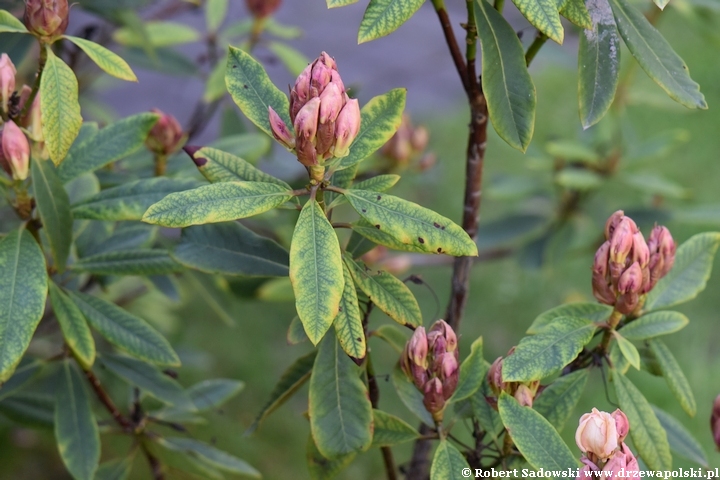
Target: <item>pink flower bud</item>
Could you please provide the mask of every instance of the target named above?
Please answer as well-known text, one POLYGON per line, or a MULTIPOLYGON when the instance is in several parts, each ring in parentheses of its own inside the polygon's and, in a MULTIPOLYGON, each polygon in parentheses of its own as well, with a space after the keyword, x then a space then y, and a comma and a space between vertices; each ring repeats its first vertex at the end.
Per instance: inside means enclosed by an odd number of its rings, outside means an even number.
POLYGON ((593 273, 597 273, 599 276, 604 277, 607 275, 610 246, 610 242, 606 241, 599 247, 595 255, 593 267, 593 273))
POLYGON ((650 252, 648 246, 641 232, 637 231, 633 236, 632 259, 633 262, 638 262, 641 268, 645 267, 649 264, 650 252))
POLYGON ((614 279, 623 269, 625 262, 633 247, 633 236, 637 229, 634 222, 629 217, 623 217, 614 229, 610 242, 610 272, 614 279))
POLYGON ((334 59, 328 54, 324 51, 323 51, 317 60, 329 68, 337 71, 337 65, 334 59))
POLYGON ((595 297, 599 302, 608 305, 615 305, 616 301, 616 294, 611 285, 608 283, 606 278, 596 273, 593 273, 592 278, 592 290, 595 297))
POLYGON ((616 425, 616 429, 618 436, 618 443, 622 443, 628 434, 630 427, 629 422, 625 414, 620 409, 616 409, 611 415, 614 420, 616 425))
POLYGON ((333 83, 338 86, 338 87, 343 95, 345 95, 346 91, 344 84, 337 70, 333 70, 331 74, 331 83, 333 83))
POLYGON ((414 129, 410 138, 410 143, 414 151, 419 152, 424 151, 427 147, 429 140, 429 133, 427 129, 423 126, 419 126, 414 129))
POLYGON ((591 454, 603 460, 609 458, 616 450, 618 446, 618 436, 616 426, 616 422, 610 414, 606 412, 601 412, 594 407, 591 413, 584 414, 580 419, 578 428, 575 437, 576 443, 582 452, 587 454, 591 454))
POLYGON ((676 252, 676 245, 668 229, 663 226, 655 226, 652 231, 648 243, 650 255, 649 265, 650 273, 650 288, 656 284, 658 280, 667 274, 672 267, 674 263, 676 252))
POLYGON ((618 290, 621 294, 630 293, 636 293, 640 291, 642 286, 642 270, 637 262, 635 262, 627 269, 622 274, 618 282, 618 290))
POLYGON ((594 478, 590 472, 594 472, 599 470, 596 464, 591 461, 586 457, 584 456, 580 459, 583 465, 578 472, 578 477, 577 475, 576 480, 586 480, 589 478, 594 478))
POLYGON ((606 222, 605 229, 605 236, 608 241, 612 238, 615 229, 619 223, 624 217, 624 211, 618 210, 611 215, 606 222))
POLYGON ((440 364, 439 378, 441 379, 443 387, 443 395, 446 400, 450 398, 455 391, 459 380, 459 367, 458 362, 453 353, 444 353, 442 357, 440 364))
POLYGON ((25 180, 28 175, 29 160, 30 150, 28 141, 25 135, 20 129, 12 120, 8 120, 4 125, 0 142, 2 147, 3 164, 9 165, 12 176, 15 180, 25 180))
POLYGON ((513 397, 518 401, 521 406, 532 407, 534 398, 534 395, 531 389, 526 385, 520 384, 517 389, 513 397))
POLYGON ((406 346, 408 358, 415 364, 424 368, 424 369, 428 368, 428 362, 427 358, 428 354, 428 343, 425 328, 421 326, 416 328, 406 346))
POLYGON ((312 142, 314 147, 314 142, 317 132, 320 103, 322 102, 317 97, 310 100, 301 108, 296 117, 294 123, 296 138, 296 144, 300 145, 300 138, 305 142, 312 142))
POLYGON ((488 382, 491 388, 496 395, 498 395, 505 389, 506 385, 502 379, 502 367, 503 357, 498 357, 492 364, 488 372, 488 382))
POLYGON ((312 141, 300 136, 296 136, 296 145, 295 147, 298 160, 300 163, 307 167, 318 165, 316 149, 312 141))
POLYGON ((437 413, 442 411, 445 404, 445 400, 443 394, 443 388, 441 380, 438 378, 433 378, 424 385, 423 392, 423 403, 425 407, 433 416, 435 418, 437 413))
POLYGON ((289 129, 285 124, 281 117, 274 111, 272 107, 268 107, 269 111, 269 119, 271 128, 274 138, 287 148, 290 149, 294 148, 295 143, 295 139, 289 129))
POLYGON ((44 38, 51 40, 64 34, 68 24, 69 14, 68 0, 27 0, 24 17, 24 23, 30 32, 44 38))
POLYGON ((322 124, 335 121, 345 102, 344 96, 337 84, 330 82, 320 96, 321 105, 320 106, 319 122, 322 124))
POLYGON ((315 89, 318 96, 322 93, 330 82, 332 75, 333 69, 325 64, 325 62, 321 61, 321 57, 315 61, 313 65, 310 83, 311 89, 315 89))
POLYGON ((8 103, 15 89, 15 81, 16 69, 9 56, 4 52, 0 57, 0 100, 2 103, 2 110, 6 112, 8 111, 8 103))
POLYGON ((444 340, 444 350, 450 352, 455 352, 457 348, 457 337, 452 327, 448 324, 444 320, 440 319, 433 324, 430 330, 430 334, 437 331, 444 340))
POLYGON ((281 0, 246 0, 246 5, 253 17, 258 18, 264 18, 270 15, 276 11, 279 7, 281 3, 281 0))
POLYGON ((308 65, 301 73, 296 80, 295 84, 290 93, 290 111, 289 111, 291 119, 294 123, 297 114, 310 97, 310 81, 312 69, 312 65, 308 65))
POLYGON ((160 154, 167 155, 175 152, 181 147, 184 140, 184 136, 182 128, 176 118, 157 109, 152 109, 151 112, 159 115, 159 119, 150 131, 146 140, 146 145, 150 151, 160 154))
POLYGON ((711 425, 711 430, 715 444, 720 452, 720 395, 717 396, 714 402, 710 423, 711 425))
POLYGON ((359 132, 361 123, 361 117, 358 99, 349 99, 340 112, 336 121, 336 130, 335 132, 336 142, 333 153, 334 156, 340 158, 348 155, 350 146, 357 136, 359 132))
POLYGON ((597 478, 602 478, 610 480, 618 480, 633 477, 633 473, 639 472, 639 467, 635 457, 627 445, 622 444, 621 449, 610 458, 601 471, 608 472, 597 478))

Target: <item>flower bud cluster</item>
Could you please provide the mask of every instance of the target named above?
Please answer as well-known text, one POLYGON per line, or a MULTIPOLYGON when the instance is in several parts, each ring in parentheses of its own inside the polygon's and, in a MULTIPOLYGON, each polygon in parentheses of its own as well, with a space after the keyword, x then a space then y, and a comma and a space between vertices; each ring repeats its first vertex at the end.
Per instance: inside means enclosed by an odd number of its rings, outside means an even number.
POLYGON ((270 15, 276 11, 279 7, 281 3, 281 0, 246 0, 246 4, 247 8, 253 17, 260 19, 264 18, 270 15))
POLYGON ((313 167, 332 157, 343 157, 348 155, 350 145, 358 134, 360 126, 360 113, 359 104, 356 99, 350 99, 346 92, 343 82, 338 72, 336 62, 327 53, 323 53, 301 73, 290 93, 290 107, 289 112, 294 132, 290 131, 281 118, 273 109, 269 106, 269 120, 274 137, 286 147, 296 152, 298 160, 307 167, 313 167))
POLYGON ((714 441, 719 451, 720 451, 720 395, 718 395, 715 400, 713 406, 710 423, 711 427, 711 431, 713 436, 714 441))
POLYGON ((30 147, 26 136, 16 124, 11 119, 4 123, 0 136, 0 164, 7 174, 16 180, 25 180, 28 175, 30 152, 30 147))
POLYGON ((64 34, 68 25, 69 17, 69 6, 67 0, 26 0, 26 6, 24 16, 24 22, 29 31, 39 37, 44 41, 51 42, 64 34))
POLYGON ((667 274, 674 262, 676 247, 667 227, 655 226, 647 243, 633 220, 624 215, 624 211, 617 211, 606 221, 605 232, 606 240, 596 252, 593 268, 592 284, 594 296, 602 303, 615 306, 616 310, 623 314, 629 314, 640 305, 641 297, 652 289, 660 278, 667 274))
POLYGON ((150 131, 146 140, 146 145, 149 150, 157 154, 166 156, 178 151, 184 142, 185 138, 183 130, 176 118, 157 109, 152 109, 151 112, 157 114, 160 118, 150 131))
POLYGON ((458 382, 459 370, 459 353, 456 335, 451 327, 443 320, 437 320, 426 334, 425 327, 418 327, 406 345, 401 358, 401 368, 423 394, 423 402, 426 408, 432 415, 436 422, 441 422, 446 403, 455 391, 458 382))
MULTIPOLYGON (((400 126, 397 131, 389 141, 381 148, 380 153, 392 163, 390 170, 397 170, 407 167, 412 160, 421 156, 427 147, 429 139, 429 132, 425 127, 421 126, 415 127, 408 114, 403 114, 402 120, 400 126)), ((418 166, 422 169, 425 164, 430 162, 429 158, 435 156, 429 153, 418 162, 418 166)))
POLYGON ((576 443, 583 453, 581 460, 584 465, 580 471, 578 479, 589 477, 591 471, 609 472, 602 477, 615 480, 621 478, 622 472, 639 472, 639 466, 637 460, 629 448, 624 442, 629 432, 630 425, 628 419, 622 411, 618 409, 611 414, 593 408, 591 413, 584 414, 580 419, 579 424, 575 437, 576 443))
MULTIPOLYGON (((488 372, 488 382, 495 395, 499 396, 501 392, 505 392, 513 396, 519 403, 522 406, 532 407, 534 399, 537 395, 541 383, 537 380, 528 382, 503 382, 502 375, 503 357, 498 357, 491 366, 488 372)), ((508 353, 508 357, 514 352, 515 348, 514 346, 508 353)))

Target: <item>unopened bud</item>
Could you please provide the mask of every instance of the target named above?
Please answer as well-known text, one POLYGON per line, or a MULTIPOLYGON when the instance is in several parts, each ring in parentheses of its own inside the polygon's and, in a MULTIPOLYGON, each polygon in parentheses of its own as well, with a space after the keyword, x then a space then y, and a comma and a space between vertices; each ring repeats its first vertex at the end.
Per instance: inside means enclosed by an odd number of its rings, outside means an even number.
POLYGON ((616 409, 611 415, 615 422, 616 426, 616 431, 618 435, 618 443, 622 443, 629 433, 630 425, 626 415, 620 409, 616 409))
POLYGON ((26 5, 24 17, 24 23, 30 32, 49 41, 51 41, 64 34, 68 24, 69 16, 69 8, 67 0, 26 0, 26 5))
POLYGON ((580 419, 575 438, 577 445, 584 454, 591 454, 601 459, 606 459, 614 453, 619 444, 616 423, 612 416, 606 412, 601 412, 594 407, 591 413, 584 414, 580 419))
POLYGON ((639 263, 641 268, 647 267, 650 257, 650 252, 647 244, 641 232, 639 231, 633 235, 632 261, 639 263))
POLYGON ((175 152, 181 147, 184 140, 184 136, 182 128, 176 118, 157 109, 150 110, 160 117, 153 127, 150 131, 146 140, 146 145, 150 151, 160 154, 167 155, 175 152))
POLYGON ((607 462, 604 466, 602 470, 603 473, 597 476, 609 480, 620 480, 637 475, 639 471, 638 463, 635 457, 627 445, 622 444, 619 451, 614 454, 607 462))
POLYGON ((287 148, 291 149, 294 148, 295 142, 295 138, 281 117, 275 112, 273 108, 269 106, 269 121, 274 138, 287 148))
POLYGON ((429 132, 424 126, 420 126, 415 128, 411 135, 410 142, 412 147, 415 152, 420 152, 424 151, 427 147, 429 140, 429 132))
POLYGON ((10 58, 5 52, 0 57, 0 100, 2 103, 2 110, 7 113, 9 101, 15 89, 15 81, 16 69, 10 58))
MULTIPOLYGON (((448 352, 455 352, 457 349, 457 337, 454 331, 450 325, 446 322, 441 319, 435 322, 432 326, 428 338, 430 338, 430 334, 437 332, 444 341, 444 350, 448 352)), ((431 343, 430 348, 433 348, 431 343)))
POLYGON ((513 397, 518 401, 521 406, 532 407, 534 398, 534 395, 532 391, 528 386, 524 384, 520 384, 517 389, 513 397))
POLYGON ((25 135, 20 129, 12 120, 8 120, 4 125, 0 141, 2 148, 2 160, 3 168, 16 180, 24 180, 28 177, 29 158, 30 150, 28 141, 25 135))
POLYGON ((307 102, 298 113, 295 119, 294 124, 296 138, 296 142, 299 143, 301 139, 306 142, 314 142, 317 132, 320 103, 321 103, 320 99, 316 97, 307 102))
POLYGON ((642 270, 639 264, 635 262, 627 269, 622 274, 618 282, 618 290, 621 294, 630 293, 637 293, 641 290, 642 284, 642 270))
POLYGON ((357 99, 349 99, 340 112, 336 121, 336 132, 335 130, 336 142, 333 154, 336 158, 348 156, 350 146, 357 136, 360 130, 361 118, 359 103, 357 99))
POLYGON ((424 385, 423 392, 423 403, 425 407, 433 416, 433 418, 437 420, 438 415, 437 414, 443 410, 445 403, 445 399, 443 393, 443 388, 441 380, 436 377, 430 380, 424 385))
POLYGON ((319 97, 321 102, 319 114, 319 122, 322 124, 335 121, 345 102, 344 95, 337 84, 330 82, 319 97))
POLYGON ((629 217, 623 217, 614 229, 610 242, 610 260, 609 264, 611 277, 616 280, 624 269, 626 259, 632 250, 633 244, 633 236, 637 229, 634 222, 629 217))
POLYGON ((422 367, 424 369, 428 369, 428 362, 427 358, 428 352, 428 342, 424 326, 417 327, 407 344, 407 357, 415 364, 422 367))
POLYGON ((246 0, 246 4, 248 9, 254 18, 264 18, 270 15, 276 11, 279 7, 281 3, 281 0, 246 0))
POLYGON ((458 362, 453 353, 448 352, 442 355, 439 371, 439 378, 441 379, 443 387, 443 395, 446 400, 450 398, 455 391, 459 380, 459 367, 458 362))
POLYGON ((720 452, 720 395, 715 399, 711 416, 711 430, 715 444, 720 452))
POLYGON ((611 215, 606 222, 605 227, 605 235, 607 241, 611 239, 616 228, 619 223, 624 217, 624 211, 618 210, 611 215))
POLYGON ((664 277, 670 270, 674 263, 676 252, 676 245, 668 229, 663 226, 655 226, 652 231, 648 243, 650 254, 649 266, 650 272, 650 289, 654 286, 660 278, 664 277))
POLYGON ((502 367, 503 357, 498 357, 492 364, 488 372, 488 381, 489 385, 495 394, 498 395, 505 389, 505 384, 502 379, 502 367))

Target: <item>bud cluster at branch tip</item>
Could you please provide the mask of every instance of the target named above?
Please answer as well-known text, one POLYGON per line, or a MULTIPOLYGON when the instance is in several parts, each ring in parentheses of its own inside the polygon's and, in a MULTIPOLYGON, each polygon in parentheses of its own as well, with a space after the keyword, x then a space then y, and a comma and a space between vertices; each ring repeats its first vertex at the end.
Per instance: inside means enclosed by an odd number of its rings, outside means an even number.
POLYGON ((400 361, 402 369, 408 377, 423 394, 423 402, 426 408, 432 415, 434 420, 438 423, 442 422, 443 412, 447 401, 455 391, 458 382, 459 370, 459 352, 456 333, 444 320, 437 320, 427 333, 423 326, 418 327, 406 345, 400 361))
POLYGON ((289 113, 292 124, 293 132, 284 122, 280 116, 273 108, 269 106, 269 119, 273 136, 287 148, 295 152, 299 162, 306 166, 312 172, 324 172, 323 164, 327 159, 343 157, 349 155, 349 148, 359 131, 361 118, 359 104, 356 99, 350 99, 346 92, 344 84, 338 72, 335 60, 323 51, 323 53, 300 74, 290 92, 289 113))
MULTIPOLYGON (((503 357, 498 357, 492 364, 488 372, 488 383, 496 397, 499 397, 502 392, 512 395, 518 402, 522 406, 532 407, 535 398, 538 394, 541 383, 537 380, 526 382, 505 382, 502 377, 503 357)), ((497 406, 496 399, 487 398, 495 409, 497 406)), ((515 347, 512 347, 506 356, 509 356, 513 354, 515 347)))
POLYGON ((69 17, 69 6, 67 0, 26 0, 26 6, 24 16, 24 23, 28 30, 46 43, 51 43, 56 39, 63 35, 68 25, 69 17))
POLYGON ((599 471, 608 472, 602 477, 614 480, 619 479, 625 474, 639 471, 638 461, 624 441, 629 432, 630 426, 626 416, 619 408, 612 413, 602 412, 593 407, 591 413, 584 414, 580 419, 575 436, 576 443, 583 453, 581 460, 584 466, 580 470, 577 480, 591 476, 588 472, 599 471))
POLYGON ((8 120, 3 126, 2 131, 0 131, 0 164, 5 171, 9 175, 15 180, 25 180, 28 175, 30 149, 28 141, 25 135, 17 125, 12 120, 8 120))
POLYGON ((157 109, 152 109, 151 112, 157 114, 160 118, 150 131, 146 140, 146 145, 149 150, 157 154, 166 156, 178 151, 186 139, 182 128, 176 118, 157 109))
POLYGON ((423 126, 414 126, 408 114, 403 114, 401 123, 397 131, 385 145, 381 148, 380 153, 391 163, 386 170, 393 171, 398 171, 408 167, 413 160, 423 156, 417 162, 417 168, 422 171, 431 167, 435 162, 435 155, 432 153, 423 154, 427 147, 429 140, 429 131, 423 126))
POLYGON ((274 13, 279 7, 281 3, 281 0, 246 0, 246 4, 247 8, 253 17, 260 19, 267 17, 274 13))
POLYGON ((647 243, 633 220, 624 215, 624 211, 617 211, 606 221, 605 232, 606 240, 596 252, 593 268, 592 280, 593 294, 599 302, 614 306, 617 312, 628 315, 641 305, 641 300, 671 268, 674 262, 676 246, 668 229, 662 226, 655 226, 647 243))

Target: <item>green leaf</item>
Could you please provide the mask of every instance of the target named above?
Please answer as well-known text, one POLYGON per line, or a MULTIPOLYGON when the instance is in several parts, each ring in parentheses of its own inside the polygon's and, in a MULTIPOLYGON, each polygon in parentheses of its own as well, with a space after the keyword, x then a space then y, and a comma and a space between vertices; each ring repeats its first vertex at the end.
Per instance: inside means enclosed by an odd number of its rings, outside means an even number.
POLYGON ((244 435, 246 436, 250 435, 258 428, 262 421, 283 404, 309 379, 311 374, 317 353, 315 350, 297 359, 283 374, 280 379, 271 392, 270 397, 244 435))
POLYGON ((217 62, 210 72, 207 78, 203 95, 203 101, 209 104, 224 97, 227 91, 226 86, 225 79, 227 64, 227 56, 223 55, 217 62))
POLYGON ((285 66, 293 76, 299 76, 301 73, 310 63, 309 59, 301 52, 289 46, 288 44, 279 42, 268 42, 267 47, 285 66))
POLYGON ((289 115, 289 101, 286 95, 275 86, 269 78, 264 68, 249 54, 238 48, 230 47, 227 65, 226 82, 227 88, 234 101, 247 117, 252 122, 267 134, 272 136, 272 131, 270 125, 268 107, 272 107, 288 126, 292 125, 289 115))
POLYGON ((215 468, 232 473, 254 478, 261 478, 260 473, 246 462, 230 454, 220 450, 210 445, 190 438, 174 437, 160 437, 157 441, 164 447, 169 449, 183 452, 215 468))
POLYGON ((105 462, 99 465, 99 467, 95 475, 94 480, 127 480, 129 477, 134 459, 134 455, 129 455, 129 456, 105 462))
POLYGON ((618 347, 620 351, 625 358, 628 362, 632 366, 639 370, 641 362, 640 359, 640 355, 636 347, 628 340, 624 338, 621 334, 616 331, 613 331, 613 335, 617 341, 618 347))
MULTIPOLYGON (((394 186, 401 179, 400 175, 389 174, 385 175, 378 175, 352 185, 354 189, 363 190, 369 190, 377 192, 385 192, 394 186)), ((333 208, 344 203, 346 200, 343 195, 339 196, 332 202, 328 208, 333 208)), ((339 174, 347 171, 350 169, 344 169, 337 173, 339 174)), ((337 185, 341 188, 345 188, 350 185, 343 186, 337 185)))
POLYGON ((643 340, 676 332, 682 329, 689 323, 689 319, 681 313, 669 311, 660 311, 647 314, 627 324, 620 329, 620 333, 626 338, 630 340, 643 340))
POLYGON ((391 446, 417 439, 420 435, 418 431, 401 419, 380 410, 373 409, 373 425, 374 423, 372 447, 391 446))
POLYGON ((228 8, 228 0, 208 0, 205 5, 206 12, 206 24, 209 32, 216 32, 223 22, 225 20, 228 8))
POLYGON ((372 336, 382 339, 394 349, 396 353, 400 354, 404 348, 408 340, 408 336, 404 333, 405 329, 401 330, 398 326, 390 324, 385 324, 372 331, 372 336))
POLYGON ((179 271, 183 268, 173 260, 168 251, 159 249, 146 249, 112 251, 84 257, 73 264, 70 270, 100 275, 138 275, 143 276, 167 274, 179 271))
POLYGON ((179 407, 189 411, 197 411, 188 394, 179 383, 155 367, 144 362, 130 357, 113 354, 106 354, 99 358, 101 363, 109 370, 122 379, 144 391, 161 402, 179 407))
POLYGON ((45 364, 44 362, 36 359, 30 360, 29 357, 24 357, 11 377, 0 386, 0 401, 12 396, 29 382, 34 379, 37 374, 41 371, 45 364))
POLYGON ((653 355, 657 361, 660 369, 671 391, 678 401, 685 412, 691 417, 695 415, 697 411, 697 405, 690 385, 682 370, 669 349, 661 339, 652 339, 647 342, 653 355))
POLYGON ((574 24, 584 29, 592 30, 593 26, 593 22, 585 4, 584 0, 566 0, 559 13, 562 15, 574 24))
POLYGON ((143 320, 129 313, 118 306, 97 297, 78 292, 69 292, 70 296, 92 327, 96 330, 109 342, 136 357, 144 360, 162 365, 179 366, 180 360, 166 339, 143 320))
POLYGON ((47 428, 52 429, 55 423, 54 421, 55 399, 52 395, 21 391, 8 398, 0 401, 0 413, 17 423, 36 428, 47 428))
POLYGON ((319 452, 311 435, 310 434, 307 444, 306 453, 307 465, 311 480, 331 480, 336 478, 338 473, 345 469, 356 457, 356 453, 344 455, 336 459, 330 460, 326 458, 319 452))
POLYGON ((454 393, 448 402, 455 402, 463 400, 473 395, 481 385, 487 373, 485 366, 486 363, 483 357, 483 339, 480 337, 471 344, 471 352, 461 364, 457 387, 454 393))
POLYGON ((341 252, 337 237, 333 228, 315 199, 310 199, 303 208, 298 218, 293 235, 290 252, 290 276, 296 301, 296 308, 309 339, 316 345, 323 337, 332 324, 337 315, 343 293, 344 282, 341 252))
POLYGON ((31 171, 36 204, 44 229, 49 241, 54 261, 54 266, 60 274, 64 271, 72 242, 72 225, 73 219, 70 208, 68 195, 57 175, 55 167, 51 162, 36 158, 31 163, 31 171))
POLYGON ((128 27, 123 27, 116 30, 113 34, 113 38, 118 44, 128 46, 144 47, 148 40, 152 47, 164 47, 188 43, 192 43, 200 40, 201 36, 199 32, 193 28, 183 23, 167 21, 150 21, 144 23, 144 28, 147 38, 135 30, 128 27))
POLYGON ((74 357, 80 362, 84 369, 91 367, 94 362, 96 353, 95 344, 89 327, 82 313, 67 295, 57 286, 53 282, 49 282, 49 293, 55 315, 62 331, 65 342, 73 353, 74 357))
POLYGON ((350 167, 367 158, 384 145, 396 132, 402 122, 402 115, 406 102, 406 89, 400 88, 391 90, 384 94, 372 98, 361 110, 361 123, 359 133, 349 148, 349 154, 341 160, 337 167, 338 170, 350 167))
POLYGON ((84 380, 68 361, 64 361, 62 379, 58 383, 56 394, 55 425, 55 435, 61 459, 75 480, 93 480, 96 471, 99 463, 101 446, 99 432, 88 394, 85 388, 84 380))
POLYGON ((358 45, 387 35, 397 29, 414 15, 417 10, 422 6, 425 0, 370 0, 360 25, 358 35, 358 45))
POLYGON ((72 210, 74 218, 112 221, 131 220, 140 220, 149 207, 171 193, 189 190, 198 186, 198 182, 190 179, 173 179, 165 177, 157 177, 125 183, 102 191, 73 205, 72 210))
POLYGON ((62 181, 66 182, 87 172, 92 171, 132 154, 143 146, 149 132, 160 117, 154 113, 141 113, 120 120, 96 132, 73 147, 66 159, 58 169, 58 175, 62 181))
POLYGON ((439 444, 434 455, 430 473, 430 480, 460 480, 466 478, 465 473, 470 470, 468 462, 459 450, 447 440, 443 439, 439 444))
POLYGON ((193 268, 208 273, 231 275, 274 276, 288 276, 289 253, 274 241, 255 233, 237 222, 222 223, 190 227, 183 229, 181 240, 173 253, 173 258, 186 267, 193 268))
POLYGON ((511 146, 524 152, 527 148, 533 135, 535 115, 536 97, 535 87, 527 70, 524 51, 515 31, 507 22, 502 15, 484 0, 476 0, 475 14, 482 52, 482 87, 488 103, 489 116, 494 128, 501 138, 511 146))
POLYGON ((335 8, 350 5, 355 3, 359 0, 326 0, 327 6, 329 8, 335 8))
POLYGON ((274 208, 293 198, 290 192, 287 188, 272 183, 256 182, 225 182, 198 187, 187 191, 173 193, 151 206, 143 216, 143 222, 169 227, 184 227, 209 223, 215 223, 240 219, 256 215, 274 208))
MULTIPOLYGON (((270 137, 261 132, 241 133, 235 133, 236 129, 244 128, 241 124, 239 114, 234 107, 229 106, 225 109, 231 113, 226 113, 226 117, 232 114, 232 120, 225 120, 225 123, 234 123, 225 127, 230 132, 223 137, 216 140, 208 145, 211 147, 241 158, 252 164, 257 163, 258 160, 269 152, 273 142, 270 137)), ((232 175, 235 168, 240 168, 231 164, 226 166, 232 175)), ((223 180, 217 180, 209 179, 212 182, 223 180)), ((274 181, 266 180, 272 183, 274 181)))
POLYGON ((357 360, 361 360, 365 357, 366 349, 366 341, 354 282, 347 265, 343 262, 343 269, 344 285, 338 313, 333 323, 337 337, 343 350, 351 357, 357 360))
POLYGON ((615 370, 612 380, 621 409, 626 415, 631 426, 630 435, 639 455, 651 470, 670 470, 672 461, 667 435, 654 413, 650 405, 642 394, 633 383, 620 373, 615 370))
POLYGON ((299 318, 296 314, 292 319, 288 328, 286 336, 287 343, 290 345, 296 345, 309 340, 304 330, 302 323, 299 318))
POLYGON ((595 303, 571 303, 556 307, 541 314, 536 318, 528 329, 526 333, 531 334, 538 334, 543 328, 559 318, 569 316, 583 319, 594 322, 600 322, 608 319, 613 310, 612 307, 595 303))
POLYGON ((610 365, 615 369, 623 374, 626 374, 630 367, 630 364, 626 357, 621 353, 619 346, 615 343, 613 343, 610 348, 609 355, 610 365))
POLYGON ((204 147, 192 153, 191 157, 197 166, 201 174, 211 183, 240 181, 257 182, 263 182, 275 184, 291 190, 291 187, 285 182, 261 171, 243 159, 239 157, 214 148, 204 147))
POLYGON ((43 315, 47 293, 47 277, 45 259, 41 249, 26 229, 12 231, 0 241, 0 384, 9 379, 29 345, 34 332, 43 315))
MULTIPOLYGON (((495 396, 490 387, 486 377, 481 386, 470 399, 473 413, 481 426, 490 436, 495 441, 497 441, 497 437, 504 427, 496 409, 488 403, 487 399, 495 396)), ((488 371, 490 367, 490 364, 485 361, 484 368, 488 371)))
POLYGON ((585 319, 567 316, 559 318, 544 328, 536 335, 523 338, 518 345, 513 354, 504 359, 502 372, 504 381, 515 381, 522 382, 542 379, 559 371, 577 357, 584 346, 590 342, 597 327, 591 322, 585 319))
POLYGON ((702 446, 684 426, 681 422, 666 412, 651 404, 652 409, 660 423, 666 432, 670 448, 673 452, 702 466, 708 467, 708 461, 702 446))
POLYGON ((539 413, 529 407, 523 407, 511 396, 503 392, 498 400, 499 413, 503 423, 512 437, 516 446, 530 465, 537 469, 553 470, 557 471, 577 468, 578 462, 553 426, 539 413))
POLYGON ((42 74, 39 91, 40 97, 42 129, 46 147, 52 161, 57 165, 62 162, 76 137, 82 125, 82 119, 78 97, 78 84, 74 73, 60 58, 55 55, 49 45, 45 46, 47 54, 47 61, 42 74))
POLYGON ((309 413, 312 436, 320 453, 330 460, 355 452, 367 450, 372 443, 372 408, 365 385, 359 377, 359 368, 343 351, 333 332, 329 332, 320 344, 313 368, 309 386, 309 413))
POLYGON ((397 393, 404 405, 425 424, 429 426, 434 426, 435 424, 432 417, 423 404, 423 395, 409 379, 398 365, 393 369, 392 380, 397 393))
POLYGON ((187 278, 203 303, 223 322, 230 327, 235 325, 234 313, 232 311, 233 299, 226 284, 222 282, 220 278, 199 272, 190 270, 186 272, 183 276, 187 278))
POLYGON ((115 77, 123 80, 137 82, 136 76, 127 62, 116 54, 102 46, 94 42, 82 38, 66 35, 62 37, 72 42, 86 53, 90 59, 98 65, 105 72, 115 77))
POLYGON ((23 33, 29 33, 27 29, 22 22, 9 12, 5 10, 0 10, 0 32, 23 33))
POLYGON ((648 295, 644 308, 649 311, 673 306, 695 298, 705 287, 711 272, 713 259, 720 243, 720 233, 714 232, 709 232, 695 235, 681 245, 677 250, 674 265, 667 275, 658 282, 648 295))
POLYGON ((374 273, 365 266, 357 264, 349 255, 345 254, 344 260, 355 282, 374 304, 391 318, 402 325, 408 325, 417 326, 422 325, 422 314, 416 299, 407 286, 401 281, 389 273, 382 271, 374 273))
POLYGON ((428 253, 441 253, 457 256, 477 256, 477 246, 463 229, 445 217, 433 211, 416 204, 394 196, 371 191, 350 189, 342 192, 352 206, 366 221, 405 244, 422 249, 428 253))
POLYGON ((618 29, 625 43, 632 54, 643 69, 672 99, 689 108, 707 109, 707 104, 698 84, 691 79, 687 66, 658 31, 649 22, 642 13, 623 0, 610 0, 618 29))
POLYGON ((571 167, 564 168, 555 175, 555 181, 558 185, 567 189, 575 190, 583 192, 592 190, 601 186, 604 180, 598 173, 588 170, 583 170, 571 167))
POLYGON ((230 379, 209 379, 200 382, 187 389, 187 392, 198 411, 206 411, 220 406, 239 393, 244 387, 244 382, 230 379))
POLYGON ((636 191, 640 193, 644 193, 651 196, 658 196, 668 198, 681 199, 688 198, 692 192, 680 184, 651 171, 645 171, 643 172, 630 173, 624 172, 619 178, 622 182, 631 187, 636 191))
POLYGON ((620 41, 615 23, 609 12, 603 12, 603 8, 607 8, 607 4, 602 1, 592 5, 597 9, 592 13, 595 21, 591 22, 591 28, 587 28, 580 36, 578 55, 579 74, 578 79, 579 105, 580 117, 582 125, 586 129, 600 121, 609 109, 614 99, 619 79, 620 59, 620 41))
POLYGON ((555 0, 513 0, 514 4, 527 20, 541 32, 551 39, 561 45, 564 39, 564 32, 558 11, 558 6, 555 0))
POLYGON ((560 377, 555 380, 537 396, 533 402, 533 408, 544 417, 553 425, 558 432, 562 430, 565 424, 571 416, 581 397, 587 383, 589 376, 589 372, 586 368, 560 377))
POLYGON ((357 258, 378 245, 383 245, 395 250, 423 253, 425 250, 412 244, 405 244, 396 238, 372 225, 364 219, 360 219, 357 223, 352 224, 353 234, 347 246, 347 252, 352 254, 353 258, 357 258))

